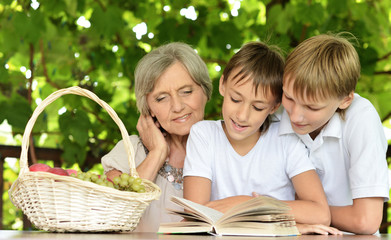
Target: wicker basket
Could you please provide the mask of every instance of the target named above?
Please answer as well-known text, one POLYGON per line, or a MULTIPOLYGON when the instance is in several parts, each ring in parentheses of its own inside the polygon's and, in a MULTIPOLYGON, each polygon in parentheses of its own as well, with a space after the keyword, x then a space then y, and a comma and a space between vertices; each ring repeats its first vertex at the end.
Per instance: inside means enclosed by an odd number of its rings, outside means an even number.
POLYGON ((29 172, 28 157, 29 137, 36 119, 45 107, 61 96, 67 94, 73 94, 87 97, 95 101, 106 110, 119 127, 127 151, 130 168, 130 175, 138 177, 134 161, 134 150, 129 140, 128 134, 124 125, 112 108, 93 93, 79 87, 71 87, 54 92, 38 105, 26 126, 22 142, 22 147, 20 159, 20 174, 9 190, 9 196, 14 205, 20 209, 38 229, 57 232, 90 232, 133 231, 137 225, 145 209, 151 201, 159 198, 161 191, 159 187, 150 181, 143 179, 143 183, 146 189, 145 193, 139 193, 122 191, 81 180, 68 176, 62 176, 44 172, 29 172))

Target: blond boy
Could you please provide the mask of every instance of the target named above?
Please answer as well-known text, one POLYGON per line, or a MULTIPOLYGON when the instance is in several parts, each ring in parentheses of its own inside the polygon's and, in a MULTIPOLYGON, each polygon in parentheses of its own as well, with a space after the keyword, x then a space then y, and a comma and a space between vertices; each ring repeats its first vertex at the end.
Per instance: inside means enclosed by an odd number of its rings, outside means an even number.
POLYGON ((285 109, 281 117, 280 133, 289 134, 295 133, 302 139, 309 151, 310 157, 322 182, 330 208, 332 218, 331 225, 341 230, 361 234, 374 234, 378 229, 382 220, 383 202, 389 200, 388 169, 386 159, 387 142, 384 133, 381 122, 376 110, 368 100, 354 93, 357 82, 360 76, 360 64, 358 55, 354 47, 346 37, 341 34, 324 34, 309 38, 297 46, 287 57, 284 74, 282 103, 285 109))

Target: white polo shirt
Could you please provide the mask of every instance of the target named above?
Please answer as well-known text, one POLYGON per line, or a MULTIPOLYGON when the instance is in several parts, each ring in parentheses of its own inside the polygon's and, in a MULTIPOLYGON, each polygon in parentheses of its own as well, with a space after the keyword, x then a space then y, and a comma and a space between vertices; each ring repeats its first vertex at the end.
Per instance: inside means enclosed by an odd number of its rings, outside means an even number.
MULTIPOLYGON (((338 113, 335 113, 328 123, 313 141, 309 135, 298 135, 307 147, 309 151, 309 155, 322 182, 328 201, 329 205, 334 206, 340 206, 351 205, 356 198, 375 197, 384 197, 384 201, 388 201, 389 197, 389 186, 388 167, 386 159, 387 143, 382 125, 378 114, 375 107, 366 99, 355 93, 353 102, 346 111, 345 120, 341 119, 338 113)), ((287 111, 283 110, 279 133, 283 135, 286 134, 294 134, 287 111)))

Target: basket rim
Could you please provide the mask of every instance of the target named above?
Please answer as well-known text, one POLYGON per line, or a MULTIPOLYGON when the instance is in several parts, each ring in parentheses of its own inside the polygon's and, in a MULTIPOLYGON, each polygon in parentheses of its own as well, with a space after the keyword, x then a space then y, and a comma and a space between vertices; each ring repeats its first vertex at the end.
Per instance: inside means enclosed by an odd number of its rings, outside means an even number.
POLYGON ((146 198, 143 196, 149 196, 153 192, 158 193, 153 197, 151 198, 152 200, 157 198, 160 194, 160 188, 156 184, 151 181, 147 179, 142 179, 142 182, 152 187, 155 191, 146 191, 145 193, 141 193, 129 191, 124 191, 113 188, 82 180, 74 177, 68 176, 64 176, 55 174, 48 172, 31 172, 31 171, 24 174, 15 181, 15 183, 24 181, 24 179, 31 177, 39 179, 49 179, 54 181, 58 181, 67 183, 71 183, 76 185, 82 187, 90 188, 102 193, 109 193, 114 195, 117 197, 129 198, 130 197, 137 197, 146 198))
POLYGON ((46 98, 41 102, 38 105, 35 109, 26 126, 25 129, 22 140, 20 160, 20 170, 19 175, 29 172, 28 159, 28 153, 30 137, 33 127, 39 115, 42 113, 46 106, 50 105, 50 104, 63 95, 72 94, 86 97, 94 101, 107 111, 107 112, 111 117, 113 121, 117 124, 121 133, 126 152, 128 156, 128 160, 130 168, 130 175, 137 177, 139 176, 137 172, 135 167, 134 154, 134 147, 130 142, 128 133, 123 123, 116 113, 106 102, 102 100, 94 93, 86 89, 76 86, 72 87, 66 88, 58 90, 52 93, 46 98))

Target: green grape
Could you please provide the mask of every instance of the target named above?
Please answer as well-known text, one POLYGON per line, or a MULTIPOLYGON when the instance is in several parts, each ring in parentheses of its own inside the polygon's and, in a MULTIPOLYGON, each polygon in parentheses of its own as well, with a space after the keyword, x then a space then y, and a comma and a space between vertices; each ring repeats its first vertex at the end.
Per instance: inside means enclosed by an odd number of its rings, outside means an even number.
POLYGON ((118 185, 121 180, 121 179, 118 175, 116 178, 115 176, 112 180, 114 184, 114 185, 118 185))
POLYGON ((111 182, 107 181, 106 184, 108 187, 114 188, 114 184, 111 182))
POLYGON ((90 179, 91 177, 91 181, 94 182, 95 182, 99 179, 98 175, 97 175, 93 173, 92 172, 90 179))
POLYGON ((77 178, 81 180, 84 180, 85 176, 86 175, 82 172, 80 172, 79 174, 78 172, 77 178))
POLYGON ((99 175, 100 179, 106 180, 107 178, 107 176, 103 174, 104 175, 99 175))
POLYGON ((135 178, 134 183, 139 184, 143 183, 142 182, 142 179, 140 178, 135 178))
POLYGON ((131 185, 131 189, 136 192, 137 192, 141 189, 141 185, 136 183, 134 183, 131 185))
POLYGON ((126 173, 122 173, 120 176, 122 180, 129 181, 127 180, 131 177, 126 173))
POLYGON ((85 175, 85 180, 88 181, 86 180, 90 181, 91 179, 92 173, 90 172, 86 172, 85 175))
POLYGON ((71 173, 70 176, 75 177, 77 177, 77 174, 75 173, 71 173))
POLYGON ((98 179, 95 181, 96 184, 103 185, 101 184, 106 182, 102 179, 98 179))
POLYGON ((147 190, 145 190, 145 186, 144 185, 140 185, 140 189, 138 191, 139 193, 143 193, 147 190))
POLYGON ((130 187, 132 185, 135 179, 132 175, 130 178, 129 176, 128 182, 130 187))
POLYGON ((126 180, 120 180, 119 185, 119 186, 124 188, 127 187, 128 183, 126 180))

